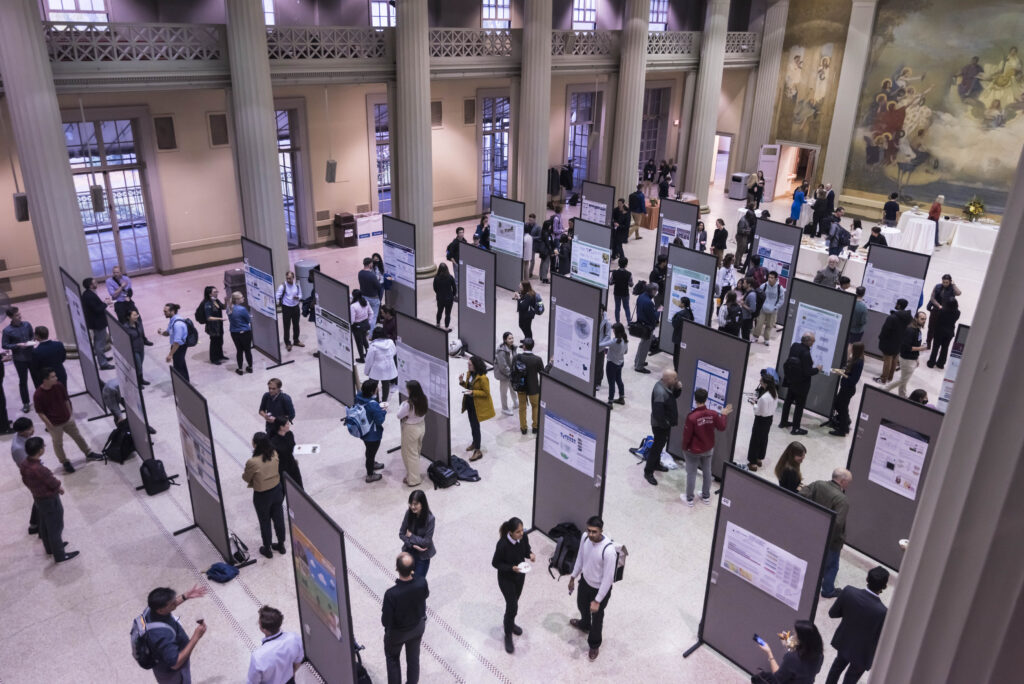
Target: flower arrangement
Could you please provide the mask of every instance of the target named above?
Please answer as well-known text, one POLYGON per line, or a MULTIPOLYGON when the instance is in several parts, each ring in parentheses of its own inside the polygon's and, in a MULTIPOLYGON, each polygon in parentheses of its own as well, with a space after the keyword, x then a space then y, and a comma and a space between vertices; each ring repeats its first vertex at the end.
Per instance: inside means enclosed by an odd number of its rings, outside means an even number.
POLYGON ((985 214, 985 206, 983 200, 976 195, 963 207, 963 213, 969 221, 973 222, 976 221, 985 214))

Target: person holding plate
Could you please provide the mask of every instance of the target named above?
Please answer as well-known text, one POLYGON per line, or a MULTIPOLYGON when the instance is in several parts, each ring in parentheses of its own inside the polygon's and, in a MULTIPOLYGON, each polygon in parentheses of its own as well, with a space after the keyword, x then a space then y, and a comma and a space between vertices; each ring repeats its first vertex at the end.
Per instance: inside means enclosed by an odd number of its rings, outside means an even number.
POLYGON ((523 589, 525 579, 524 575, 531 567, 529 562, 535 562, 535 555, 531 550, 529 542, 524 530, 522 520, 516 517, 512 517, 501 525, 499 531, 500 537, 497 543, 491 565, 497 570, 498 585, 505 600, 505 609, 503 625, 506 653, 514 653, 512 635, 521 636, 523 629, 514 623, 518 610, 518 601, 523 589))

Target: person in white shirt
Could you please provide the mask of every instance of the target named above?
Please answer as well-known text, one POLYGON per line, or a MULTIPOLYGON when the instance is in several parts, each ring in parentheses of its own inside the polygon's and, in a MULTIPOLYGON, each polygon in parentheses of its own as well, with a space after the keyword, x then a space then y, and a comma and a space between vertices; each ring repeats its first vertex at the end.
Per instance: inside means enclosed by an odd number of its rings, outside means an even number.
POLYGON ((733 269, 734 254, 728 253, 724 258, 721 266, 716 275, 716 293, 720 302, 724 302, 727 293, 736 287, 736 275, 733 269))
POLYGON ((778 394, 776 377, 773 369, 766 368, 761 371, 759 384, 753 397, 748 400, 754 404, 754 422, 751 433, 748 449, 748 469, 755 472, 760 466, 765 458, 769 435, 773 419, 778 403, 778 394))
POLYGON ((422 481, 420 460, 425 431, 425 419, 428 409, 428 400, 419 382, 415 380, 408 380, 406 384, 406 393, 407 399, 401 403, 397 414, 401 427, 401 453, 406 472, 403 482, 406 486, 417 487, 422 481))
POLYGON ((363 363, 368 344, 367 335, 370 330, 370 322, 372 315, 372 309, 360 290, 356 289, 351 292, 350 315, 350 322, 352 335, 355 341, 357 352, 357 362, 363 363))
POLYGON ((276 297, 282 308, 282 312, 284 332, 284 342, 287 350, 291 351, 293 345, 302 347, 306 346, 299 339, 299 327, 300 309, 303 296, 302 291, 293 271, 287 271, 286 276, 286 281, 278 287, 276 297), (290 327, 293 332, 292 337, 288 337, 290 327))
POLYGON ((577 596, 577 604, 581 617, 570 619, 570 625, 580 630, 588 633, 589 659, 593 662, 598 656, 601 643, 604 614, 611 592, 617 560, 617 554, 613 542, 603 534, 603 520, 597 516, 591 516, 587 521, 586 530, 581 539, 578 555, 569 582, 569 592, 574 591, 576 578, 580 576, 580 590, 577 596))
POLYGON ((373 332, 372 340, 365 356, 365 371, 366 377, 380 382, 382 396, 381 401, 386 402, 388 398, 391 384, 397 382, 398 372, 395 360, 396 350, 396 345, 386 334, 382 327, 377 327, 373 332))
POLYGON ((296 633, 282 632, 283 614, 277 609, 264 605, 259 611, 259 629, 265 636, 260 646, 251 653, 247 684, 285 684, 292 681, 304 659, 304 654, 301 637, 296 633))
POLYGON ((765 295, 760 314, 757 317, 752 333, 752 341, 756 341, 758 337, 763 337, 763 343, 768 347, 772 332, 775 328, 779 309, 784 300, 786 290, 779 281, 778 271, 769 271, 767 281, 761 285, 757 290, 765 295))
POLYGON ((533 254, 533 238, 530 230, 524 230, 523 238, 522 265, 522 279, 527 280, 530 278, 530 267, 532 266, 533 254))

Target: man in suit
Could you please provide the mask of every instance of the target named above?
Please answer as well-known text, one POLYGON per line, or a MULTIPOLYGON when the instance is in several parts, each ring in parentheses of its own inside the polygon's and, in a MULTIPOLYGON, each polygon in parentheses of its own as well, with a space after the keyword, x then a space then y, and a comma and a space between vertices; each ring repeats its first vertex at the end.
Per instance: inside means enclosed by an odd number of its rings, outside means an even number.
POLYGON ((833 214, 835 210, 835 194, 831 183, 826 183, 824 189, 825 191, 823 200, 824 204, 820 218, 817 227, 816 237, 820 237, 824 234, 827 235, 831 224, 833 214))
POLYGON ((783 406, 782 417, 778 427, 783 428, 791 427, 791 435, 806 435, 807 431, 801 427, 801 423, 804 407, 810 388, 812 376, 822 370, 821 364, 815 367, 810 351, 816 340, 814 333, 808 332, 802 335, 800 342, 794 343, 791 347, 784 367, 784 381, 787 391, 783 406), (789 422, 790 408, 795 405, 792 424, 789 422))
POLYGON ((847 670, 842 684, 855 684, 866 670, 871 667, 888 608, 880 600, 880 593, 887 587, 890 572, 878 565, 867 573, 867 589, 861 589, 846 585, 829 611, 829 617, 842 619, 834 635, 831 644, 838 652, 828 674, 825 684, 838 684, 840 675, 847 670))

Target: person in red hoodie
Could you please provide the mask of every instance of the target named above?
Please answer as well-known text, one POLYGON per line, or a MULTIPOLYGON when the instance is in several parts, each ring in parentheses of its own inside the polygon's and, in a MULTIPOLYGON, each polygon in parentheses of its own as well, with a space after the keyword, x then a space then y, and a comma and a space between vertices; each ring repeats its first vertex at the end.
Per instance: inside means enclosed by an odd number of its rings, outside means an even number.
POLYGON ((712 479, 711 467, 715 440, 715 431, 724 431, 726 427, 726 417, 733 412, 733 407, 730 403, 720 413, 705 406, 708 395, 706 389, 700 388, 694 392, 695 407, 688 415, 684 424, 683 447, 686 470, 686 493, 682 497, 690 508, 694 505, 694 495, 696 475, 699 466, 703 473, 702 488, 702 503, 711 504, 710 490, 712 479))
POLYGON ((64 512, 60 497, 65 492, 60 481, 53 474, 49 467, 42 464, 41 459, 45 450, 44 441, 39 437, 30 437, 25 443, 27 459, 19 465, 22 480, 33 496, 39 519, 39 535, 43 542, 47 554, 52 555, 57 563, 62 563, 79 555, 79 551, 68 551, 62 537, 64 512))

